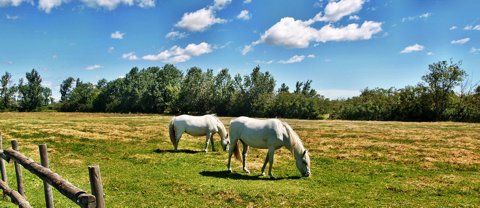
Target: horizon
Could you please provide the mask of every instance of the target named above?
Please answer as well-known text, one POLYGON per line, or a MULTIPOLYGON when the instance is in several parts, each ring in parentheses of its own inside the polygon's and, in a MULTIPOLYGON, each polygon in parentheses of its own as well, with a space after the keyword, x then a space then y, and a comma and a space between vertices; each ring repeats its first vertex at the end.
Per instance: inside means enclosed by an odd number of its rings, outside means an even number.
POLYGON ((0 2, 0 58, 0 73, 11 72, 15 83, 33 68, 42 75, 43 85, 52 89, 53 97, 58 101, 60 83, 69 76, 93 83, 103 78, 110 81, 125 75, 133 67, 143 68, 173 64, 183 72, 195 65, 203 70, 213 69, 215 73, 224 68, 228 68, 231 74, 247 75, 258 64, 262 71, 269 71, 277 81, 276 89, 284 82, 293 90, 296 81, 313 80, 312 86, 319 94, 331 99, 346 98, 358 95, 364 88, 400 88, 419 83, 431 63, 443 60, 463 61, 462 67, 474 83, 479 81, 480 49, 480 18, 477 14, 480 4, 473 0, 460 3, 443 0, 422 2, 411 0, 400 1, 348 0, 335 1, 309 0, 287 2, 248 0, 171 1, 137 0, 104 1, 96 0, 68 1, 60 0, 5 0, 0 2))

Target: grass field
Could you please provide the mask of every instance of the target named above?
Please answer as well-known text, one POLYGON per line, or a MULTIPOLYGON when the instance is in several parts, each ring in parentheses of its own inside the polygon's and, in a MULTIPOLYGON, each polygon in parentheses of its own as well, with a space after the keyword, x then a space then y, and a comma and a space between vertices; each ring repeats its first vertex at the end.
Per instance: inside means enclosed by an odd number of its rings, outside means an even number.
MULTIPOLYGON (((325 206, 342 207, 386 206, 391 207, 480 207, 480 124, 443 122, 439 123, 415 123, 391 122, 286 120, 300 136, 310 153, 313 175, 309 178, 300 178, 294 163, 293 155, 283 148, 276 153, 273 171, 278 180, 270 180, 265 176, 259 176, 266 150, 250 149, 248 158, 251 175, 244 174, 238 161, 233 162, 233 174, 226 173, 227 153, 222 151, 216 134, 215 141, 219 152, 203 153, 204 138, 196 138, 184 135, 178 147, 184 151, 176 153, 171 152, 172 146, 168 138, 168 126, 169 116, 143 115, 64 113, 0 113, 0 124, 4 148, 10 148, 10 139, 17 139, 24 154, 39 162, 38 145, 44 143, 48 144, 51 169, 82 189, 89 190, 87 165, 100 164, 107 207, 267 207, 321 207, 325 206)), ((44 207, 42 182, 24 169, 27 198, 34 207, 44 207)), ((56 207, 76 207, 73 203, 54 191, 56 207)), ((13 164, 7 164, 10 186, 16 188, 13 164)), ((4 198, 0 203, 0 207, 16 207, 4 198)), ((224 124, 228 124, 230 118, 221 118, 224 124)))

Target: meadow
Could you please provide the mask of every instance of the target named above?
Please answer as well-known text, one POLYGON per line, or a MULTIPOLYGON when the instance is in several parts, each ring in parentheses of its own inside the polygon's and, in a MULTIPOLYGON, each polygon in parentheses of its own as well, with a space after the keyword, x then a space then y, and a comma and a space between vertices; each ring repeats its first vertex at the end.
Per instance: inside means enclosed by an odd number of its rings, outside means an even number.
MULTIPOLYGON (((184 135, 179 144, 180 152, 174 152, 168 137, 168 122, 171 116, 130 114, 46 113, 0 113, 0 129, 3 134, 3 148, 10 148, 10 139, 17 139, 22 153, 39 162, 38 145, 44 143, 48 145, 51 169, 82 189, 89 190, 87 165, 98 164, 101 169, 107 207, 308 207, 378 207, 480 207, 480 124, 470 123, 438 122, 430 123, 285 119, 299 135, 310 154, 312 166, 312 177, 302 178, 295 166, 293 155, 284 148, 276 152, 273 170, 277 180, 271 180, 266 176, 260 176, 260 169, 267 150, 250 149, 248 159, 251 174, 243 174, 240 161, 233 161, 233 174, 226 172, 227 153, 221 151, 218 134, 214 138, 218 152, 203 153, 204 138, 184 135)), ((42 181, 24 169, 27 200, 35 207, 45 207, 42 181)), ((55 189, 54 200, 56 207, 75 207, 75 204, 62 197, 55 189)), ((7 164, 10 187, 16 187, 13 164, 7 164)), ((16 207, 6 199, 1 199, 0 207, 16 207)), ((230 118, 220 118, 227 128, 230 118)))

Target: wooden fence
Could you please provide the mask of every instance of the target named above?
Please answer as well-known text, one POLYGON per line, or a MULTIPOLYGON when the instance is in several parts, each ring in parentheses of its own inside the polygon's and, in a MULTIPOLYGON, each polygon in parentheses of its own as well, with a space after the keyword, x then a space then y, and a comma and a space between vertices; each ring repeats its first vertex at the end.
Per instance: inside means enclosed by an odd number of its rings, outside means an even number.
POLYGON ((42 180, 44 184, 44 189, 46 204, 47 208, 54 208, 51 186, 55 188, 63 195, 71 200, 82 208, 104 208, 105 206, 104 195, 100 172, 99 166, 89 166, 88 169, 92 195, 78 188, 66 180, 56 173, 49 169, 49 165, 47 151, 47 146, 44 144, 39 145, 41 165, 20 153, 18 149, 18 144, 16 140, 11 140, 12 148, 10 149, 2 149, 2 136, 0 132, 0 164, 1 176, 0 187, 3 191, 4 196, 9 196, 13 202, 22 208, 30 208, 31 206, 27 200, 25 194, 25 190, 21 165, 27 170, 34 174, 42 180), (12 189, 8 186, 6 170, 4 160, 8 162, 13 159, 16 175, 17 191, 12 189))

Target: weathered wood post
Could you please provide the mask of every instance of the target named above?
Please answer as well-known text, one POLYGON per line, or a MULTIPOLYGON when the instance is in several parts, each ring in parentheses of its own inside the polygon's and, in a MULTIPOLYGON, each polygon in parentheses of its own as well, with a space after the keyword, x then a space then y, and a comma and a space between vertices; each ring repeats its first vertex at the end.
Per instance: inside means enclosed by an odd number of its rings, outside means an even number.
POLYGON ((98 165, 96 166, 88 166, 89 174, 90 181, 92 196, 93 194, 96 198, 96 202, 97 208, 105 208, 105 202, 103 188, 99 166, 98 165))
MULTIPOLYGON (((21 165, 14 161, 14 165, 16 174, 17 185, 18 191, 21 195, 25 197, 25 191, 23 179, 21 165)), ((12 147, 12 149, 18 152, 18 145, 17 140, 13 140, 11 141, 12 147)))
MULTIPOLYGON (((6 169, 5 164, 3 158, 0 158, 0 164, 1 180, 7 184, 8 184, 7 181, 6 169)), ((2 138, 2 134, 0 131, 0 150, 3 150, 2 141, 3 141, 2 138)), ((3 193, 4 198, 6 195, 6 193, 3 193)))
MULTIPOLYGON (((44 193, 45 197, 46 205, 47 208, 52 208, 54 207, 53 200, 52 188, 51 187, 45 180, 43 180, 44 188, 44 193)), ((41 144, 40 146, 39 144, 39 149, 40 155, 41 165, 46 168, 49 168, 49 163, 47 149, 47 145, 45 144, 41 144)))

